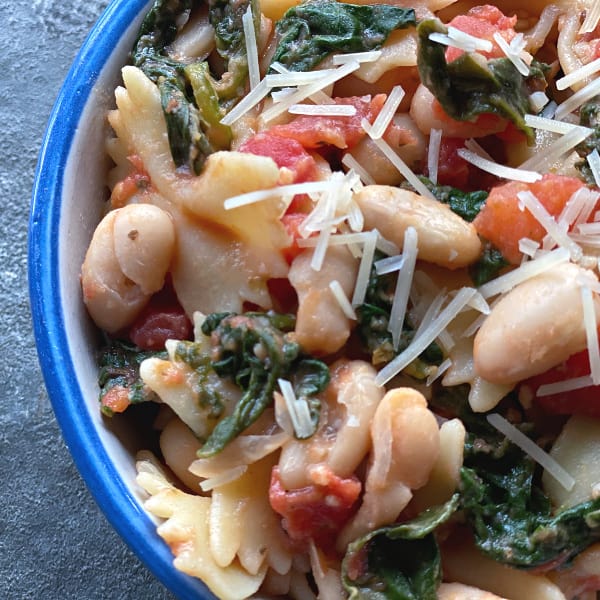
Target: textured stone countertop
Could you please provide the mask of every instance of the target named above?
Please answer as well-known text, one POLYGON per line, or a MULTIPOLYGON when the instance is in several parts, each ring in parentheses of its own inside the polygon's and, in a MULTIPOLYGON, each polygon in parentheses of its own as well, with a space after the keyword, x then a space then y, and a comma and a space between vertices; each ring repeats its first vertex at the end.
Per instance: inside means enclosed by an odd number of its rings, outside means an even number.
POLYGON ((70 64, 87 33, 109 0, 4 0, 0 5, 0 22, 5 33, 0 60, 2 76, 0 80, 0 198, 0 353, 0 598, 10 600, 168 599, 173 598, 122 542, 99 510, 80 477, 64 444, 44 387, 36 356, 29 310, 26 267, 28 213, 36 160, 48 116, 70 64))

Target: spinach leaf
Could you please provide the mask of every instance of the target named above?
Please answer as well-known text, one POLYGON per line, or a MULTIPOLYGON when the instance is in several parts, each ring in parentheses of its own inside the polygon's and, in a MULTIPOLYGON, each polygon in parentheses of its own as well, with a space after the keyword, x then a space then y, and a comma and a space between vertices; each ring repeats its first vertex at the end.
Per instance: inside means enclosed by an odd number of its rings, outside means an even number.
MULTIPOLYGON (((447 205, 455 213, 468 222, 472 222, 483 207, 488 197, 489 193, 483 190, 468 192, 450 186, 434 184, 431 180, 420 175, 419 178, 422 182, 432 193, 437 200, 447 205)), ((415 191, 414 187, 409 183, 405 181, 400 184, 401 188, 409 189, 415 191)))
POLYGON ((132 63, 142 70, 147 77, 157 85, 166 122, 171 153, 177 167, 185 166, 192 172, 199 173, 207 156, 213 151, 210 143, 201 128, 199 112, 188 92, 187 81, 184 70, 185 65, 166 56, 165 49, 175 38, 179 29, 178 21, 192 6, 192 0, 155 0, 155 3, 144 19, 132 51, 132 63))
POLYGON ((427 19, 420 22, 417 28, 418 34, 418 67, 421 80, 437 99, 447 114, 454 119, 461 121, 473 121, 479 114, 489 113, 496 114, 513 122, 515 126, 526 134, 529 143, 533 143, 534 137, 532 129, 525 124, 524 115, 530 111, 529 94, 525 79, 508 58, 486 60, 482 55, 475 53, 465 53, 448 64, 445 58, 445 46, 429 39, 430 33, 447 33, 447 29, 438 19, 427 19))
POLYGON ((150 357, 168 358, 166 352, 148 351, 142 350, 136 346, 122 341, 113 340, 100 351, 98 359, 99 372, 98 379, 100 390, 99 398, 101 406, 101 412, 106 416, 113 416, 114 412, 110 406, 110 396, 116 394, 125 394, 130 405, 158 399, 154 392, 144 384, 139 375, 139 367, 142 361, 150 357))
POLYGON ((509 264, 500 251, 488 242, 485 242, 482 254, 478 261, 469 267, 469 274, 473 282, 477 287, 498 276, 501 270, 509 264))
MULTIPOLYGON (((378 275, 373 265, 371 270, 364 303, 357 308, 358 335, 366 349, 371 355, 372 363, 376 365, 386 363, 393 359, 396 354, 401 352, 408 347, 414 336, 414 330, 405 320, 397 352, 393 347, 391 334, 388 328, 397 277, 396 273, 378 275)), ((426 378, 430 372, 432 364, 439 365, 444 358, 438 345, 433 343, 425 350, 423 354, 408 367, 408 373, 420 379, 426 378)), ((374 262, 383 257, 382 253, 377 253, 374 262)))
POLYGON ((387 526, 371 532, 350 544, 342 563, 342 580, 351 600, 435 600, 442 577, 440 553, 433 533, 436 528, 448 520, 457 509, 459 504, 459 497, 457 493, 446 504, 428 509, 412 521, 387 526))
POLYGON ((593 186, 597 186, 594 176, 587 160, 587 155, 596 150, 600 151, 600 96, 596 96, 586 103, 580 108, 579 119, 580 125, 593 129, 592 134, 574 148, 582 161, 576 162, 575 166, 580 172, 587 184, 593 186))
POLYGON ((248 72, 248 65, 245 38, 242 19, 250 5, 252 9, 255 31, 259 31, 260 23, 260 9, 258 0, 209 0, 209 21, 215 30, 215 39, 217 52, 226 62, 226 72, 219 81, 213 84, 220 99, 227 100, 239 98, 244 94, 248 72))
POLYGON ((378 49, 383 45, 391 31, 416 25, 416 19, 414 10, 384 4, 362 5, 347 4, 331 0, 310 0, 288 10, 276 26, 276 33, 279 39, 272 61, 279 62, 294 71, 310 71, 332 52, 351 53, 378 49))
POLYGON ((219 376, 231 379, 244 391, 232 414, 221 419, 199 452, 199 456, 208 457, 218 453, 233 439, 256 420, 270 403, 279 378, 289 379, 293 385, 296 396, 307 400, 314 434, 318 423, 320 404, 316 394, 324 390, 329 381, 329 371, 326 364, 305 355, 299 345, 289 333, 293 331, 295 320, 292 315, 281 315, 270 312, 266 313, 248 313, 241 315, 226 313, 215 313, 207 317, 202 326, 203 333, 211 337, 212 347, 211 367, 219 376))

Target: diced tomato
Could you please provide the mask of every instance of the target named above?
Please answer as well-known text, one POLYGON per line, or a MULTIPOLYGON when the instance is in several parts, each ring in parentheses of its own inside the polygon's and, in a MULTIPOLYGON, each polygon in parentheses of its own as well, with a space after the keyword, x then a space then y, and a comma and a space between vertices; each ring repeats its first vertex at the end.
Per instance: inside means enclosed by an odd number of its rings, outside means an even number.
POLYGON ((111 204, 112 208, 120 208, 126 205, 130 198, 140 191, 146 191, 151 185, 150 177, 146 171, 142 161, 140 157, 136 155, 128 156, 128 160, 132 165, 134 170, 121 181, 114 186, 111 196, 111 204))
POLYGON ((181 306, 170 283, 167 283, 163 289, 152 297, 149 303, 131 326, 128 333, 131 341, 139 347, 146 350, 163 350, 167 339, 191 339, 193 332, 193 327, 192 323, 181 306))
MULTIPOLYGON (((498 32, 509 44, 516 34, 514 27, 517 21, 517 16, 507 17, 495 6, 488 5, 472 7, 466 14, 455 17, 447 24, 461 31, 481 39, 491 41, 493 45, 491 52, 479 52, 488 58, 500 58, 506 56, 494 39, 494 33, 498 32)), ((450 45, 446 51, 446 61, 451 62, 463 54, 463 50, 450 45)))
POLYGON ((128 388, 123 386, 114 386, 102 397, 101 404, 102 408, 107 414, 120 413, 124 412, 130 406, 129 393, 128 388))
POLYGON ((518 245, 521 238, 529 238, 540 243, 546 234, 545 229, 528 210, 520 210, 517 192, 530 190, 551 215, 557 217, 573 194, 584 185, 579 179, 547 173, 541 180, 530 184, 514 181, 492 188, 484 206, 474 221, 477 232, 498 248, 506 259, 514 264, 518 264, 522 256, 518 245))
POLYGON ((579 414, 597 418, 600 417, 600 386, 591 386, 545 396, 537 396, 536 393, 540 386, 583 376, 590 375, 590 368, 588 351, 584 350, 569 357, 566 361, 544 373, 533 377, 523 382, 521 386, 533 395, 535 405, 541 408, 544 412, 554 415, 566 415, 579 414))
POLYGON ((439 154, 437 182, 441 185, 448 185, 462 190, 466 190, 469 178, 470 164, 458 155, 457 150, 464 147, 464 140, 462 139, 447 137, 443 137, 441 141, 439 154))
POLYGON ((299 489, 284 490, 277 467, 273 468, 269 493, 269 498, 272 509, 283 517, 282 524, 292 541, 302 548, 312 539, 319 548, 328 553, 333 552, 337 535, 344 525, 356 511, 356 505, 361 489, 361 483, 356 477, 344 478, 339 477, 326 467, 319 467, 323 481, 299 489))
POLYGON ((370 96, 337 98, 333 99, 337 105, 350 105, 356 107, 356 114, 352 116, 341 116, 337 117, 325 116, 298 116, 289 123, 271 127, 268 133, 297 140, 304 148, 315 149, 325 145, 330 145, 339 148, 353 148, 366 134, 361 124, 363 117, 372 123, 380 111, 386 99, 386 94, 378 94, 371 98, 370 96))
POLYGON ((272 158, 279 168, 283 167, 291 171, 291 183, 297 183, 314 180, 318 173, 318 168, 314 159, 304 148, 301 143, 294 139, 271 134, 267 131, 259 133, 250 138, 240 146, 239 151, 272 158))

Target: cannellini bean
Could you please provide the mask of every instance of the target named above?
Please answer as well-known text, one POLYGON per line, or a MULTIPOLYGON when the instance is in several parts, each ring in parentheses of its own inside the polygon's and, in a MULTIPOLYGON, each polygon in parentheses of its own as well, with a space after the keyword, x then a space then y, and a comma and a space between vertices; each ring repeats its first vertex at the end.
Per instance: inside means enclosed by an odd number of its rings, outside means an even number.
POLYGON ((188 488, 196 493, 199 493, 199 486, 202 479, 189 472, 189 468, 196 458, 197 451, 202 445, 186 424, 178 418, 172 418, 160 434, 160 448, 166 463, 175 474, 188 488))
POLYGON ((331 280, 337 280, 348 297, 352 294, 358 269, 358 260, 354 258, 345 246, 332 246, 327 249, 327 255, 320 271, 315 271, 310 265, 314 250, 304 251, 293 260, 288 277, 298 296, 299 306, 297 315, 295 333, 298 341, 305 351, 315 354, 329 354, 337 351, 344 345, 350 335, 353 323, 344 313, 329 286, 331 280))
MULTIPOLYGON (((544 372, 586 347, 586 333, 584 325, 581 292, 582 282, 589 281, 590 285, 597 284, 597 277, 590 271, 568 262, 548 272, 541 274, 518 285, 497 303, 475 336, 474 345, 474 364, 476 372, 485 379, 493 383, 510 384, 544 372)), ((600 299, 594 294, 594 307, 596 316, 600 318, 600 299)))
POLYGON ((279 463, 280 476, 283 486, 287 489, 295 489, 311 484, 310 471, 306 465, 326 464, 336 476, 345 477, 351 476, 368 452, 371 445, 369 426, 376 409, 383 396, 384 390, 375 384, 376 371, 371 365, 363 361, 351 361, 343 360, 333 364, 331 368, 331 381, 323 397, 322 421, 316 434, 304 441, 291 440, 283 446, 279 463))
POLYGON ((175 241, 175 232, 170 216, 158 207, 147 204, 132 204, 108 213, 96 228, 82 266, 81 279, 84 301, 92 318, 99 327, 111 333, 115 332, 130 324, 144 307, 152 294, 161 288, 172 257, 175 241))
POLYGON ((481 243, 475 227, 454 213, 445 205, 440 202, 424 197, 410 191, 388 186, 371 185, 365 187, 354 196, 364 216, 366 229, 378 228, 381 234, 401 247, 403 243, 404 233, 408 227, 414 227, 418 235, 418 258, 451 269, 463 267, 472 263, 478 258, 481 252, 481 243))
POLYGON ((458 583, 442 583, 438 589, 437 594, 438 600, 506 600, 492 593, 470 586, 458 583))
POLYGON ((420 392, 408 387, 394 389, 387 392, 379 405, 372 421, 370 430, 373 449, 365 486, 365 491, 362 503, 357 514, 341 532, 337 541, 337 548, 341 551, 352 541, 367 532, 394 521, 412 498, 412 490, 421 488, 426 484, 439 456, 440 446, 439 428, 434 414, 428 409, 426 400, 420 392))

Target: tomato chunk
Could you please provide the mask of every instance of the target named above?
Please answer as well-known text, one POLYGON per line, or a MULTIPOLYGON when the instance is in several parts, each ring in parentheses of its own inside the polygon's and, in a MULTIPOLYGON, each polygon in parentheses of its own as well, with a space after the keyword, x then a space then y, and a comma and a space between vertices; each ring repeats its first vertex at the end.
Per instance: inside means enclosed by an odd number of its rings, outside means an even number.
POLYGON ((294 139, 271 134, 267 131, 259 133, 250 138, 240 146, 239 151, 262 156, 271 157, 276 163, 279 168, 283 167, 290 170, 291 175, 291 183, 299 183, 313 180, 317 177, 318 169, 315 160, 304 148, 300 142, 294 139))
POLYGON ((344 525, 355 512, 357 508, 357 500, 361 490, 361 483, 356 477, 342 478, 334 474, 328 467, 319 466, 319 482, 299 489, 285 490, 280 478, 278 467, 274 467, 269 492, 269 498, 272 508, 283 517, 282 524, 292 541, 302 548, 312 539, 318 547, 329 553, 333 551, 337 535, 344 525))
POLYGON ((540 386, 579 377, 590 375, 590 368, 588 351, 584 350, 569 357, 566 361, 544 373, 533 377, 522 383, 522 387, 534 396, 534 403, 547 413, 554 415, 567 415, 578 414, 593 417, 600 417, 600 386, 589 386, 545 396, 536 396, 537 392, 540 386))
POLYGON ((163 289, 152 297, 149 303, 131 326, 128 333, 131 341, 139 347, 145 350, 163 350, 167 339, 191 339, 193 331, 192 323, 181 306, 170 283, 167 283, 163 289))
MULTIPOLYGON (((487 58, 501 58, 506 55, 494 39, 494 33, 498 32, 508 43, 516 36, 515 26, 517 21, 517 16, 507 17, 495 6, 488 5, 472 7, 465 15, 458 15, 451 20, 448 25, 475 37, 492 42, 492 51, 479 51, 487 58)), ((463 50, 450 45, 446 51, 446 61, 451 62, 463 54, 463 50)))
POLYGON ((329 116, 298 116, 289 123, 282 125, 275 125, 268 130, 272 134, 297 140, 304 148, 313 149, 328 145, 343 149, 355 146, 366 134, 361 124, 363 118, 367 119, 371 124, 379 113, 386 99, 386 94, 378 94, 371 99, 370 96, 339 98, 333 99, 337 105, 348 105, 356 107, 356 114, 352 116, 333 117, 329 116))
POLYGON ((508 261, 518 265, 522 257, 519 247, 519 239, 528 238, 540 243, 546 234, 544 227, 529 211, 520 209, 517 193, 530 190, 551 215, 557 217, 573 194, 584 185, 579 179, 547 173, 541 180, 530 184, 514 181, 492 188, 484 206, 473 222, 479 234, 494 244, 508 261))

